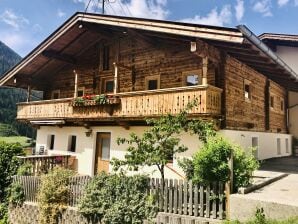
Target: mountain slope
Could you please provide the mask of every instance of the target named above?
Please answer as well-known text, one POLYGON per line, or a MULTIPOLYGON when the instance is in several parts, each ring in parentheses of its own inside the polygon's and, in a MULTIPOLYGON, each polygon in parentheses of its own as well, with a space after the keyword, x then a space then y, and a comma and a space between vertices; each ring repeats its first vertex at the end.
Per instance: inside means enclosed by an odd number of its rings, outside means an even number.
POLYGON ((21 57, 7 46, 2 42, 0 40, 0 77, 8 70, 17 63, 21 60, 21 57))
MULTIPOLYGON (((0 87, 0 136, 23 135, 25 135, 32 138, 34 134, 34 130, 30 127, 24 124, 19 123, 15 120, 17 108, 16 107, 16 103, 21 102, 26 100, 26 90, 4 88, 0 87)), ((7 46, 0 41, 0 77, 2 77, 7 70, 8 70, 21 60, 21 57, 7 46)))

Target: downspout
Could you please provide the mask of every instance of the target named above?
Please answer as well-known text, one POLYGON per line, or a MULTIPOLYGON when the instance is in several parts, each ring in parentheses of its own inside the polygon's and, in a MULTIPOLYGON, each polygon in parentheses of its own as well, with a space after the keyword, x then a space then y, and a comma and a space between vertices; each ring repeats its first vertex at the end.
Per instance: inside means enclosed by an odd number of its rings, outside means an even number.
POLYGON ((298 80, 298 76, 283 60, 279 57, 265 44, 251 31, 244 25, 240 25, 236 27, 240 30, 240 31, 247 39, 258 47, 262 52, 268 56, 279 65, 289 72, 290 74, 295 80, 296 81, 298 80))

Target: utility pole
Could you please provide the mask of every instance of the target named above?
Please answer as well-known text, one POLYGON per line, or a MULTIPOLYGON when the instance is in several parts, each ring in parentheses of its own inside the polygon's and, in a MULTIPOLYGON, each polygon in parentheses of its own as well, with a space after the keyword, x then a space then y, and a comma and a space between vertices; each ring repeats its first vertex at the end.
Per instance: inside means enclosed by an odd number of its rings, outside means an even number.
POLYGON ((102 14, 105 14, 105 9, 104 11, 105 4, 105 0, 102 0, 102 14))

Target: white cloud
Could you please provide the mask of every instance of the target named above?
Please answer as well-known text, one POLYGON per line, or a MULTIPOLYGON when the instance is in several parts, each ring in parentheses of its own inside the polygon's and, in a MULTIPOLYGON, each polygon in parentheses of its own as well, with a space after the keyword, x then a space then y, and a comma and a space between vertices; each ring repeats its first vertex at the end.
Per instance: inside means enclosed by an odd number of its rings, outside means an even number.
POLYGON ((243 17, 245 12, 244 1, 242 0, 237 0, 237 3, 234 8, 235 8, 235 14, 236 12, 235 16, 237 21, 239 22, 241 21, 243 17))
POLYGON ((18 30, 26 25, 28 25, 30 21, 21 15, 17 15, 10 9, 6 9, 0 16, 0 21, 7 24, 8 25, 12 27, 17 30, 18 30))
MULTIPOLYGON (((106 1, 105 8, 105 14, 124 16, 129 16, 145 18, 166 19, 169 13, 169 12, 166 8, 168 0, 130 0, 128 1, 124 0, 110 1, 111 2, 106 1)), ((101 11, 101 4, 94 3, 92 0, 88 8, 88 12, 97 12, 101 11)), ((85 7, 87 7, 89 0, 73 0, 74 3, 84 4, 85 7)))
POLYGON ((1 41, 11 48, 12 49, 17 53, 23 57, 24 56, 37 46, 38 42, 34 37, 29 34, 22 32, 14 30, 6 30, 4 31, 0 31, 0 33, 1 41))
POLYGON ((66 14, 65 12, 60 9, 58 9, 57 12, 57 16, 60 18, 64 17, 66 14))
POLYGON ((216 7, 213 9, 205 16, 196 15, 196 16, 192 18, 187 18, 180 21, 185 22, 200 24, 213 25, 219 26, 223 26, 230 23, 232 18, 231 6, 229 5, 225 5, 219 12, 216 7))
POLYGON ((253 6, 253 10, 256 12, 261 13, 262 15, 266 17, 270 16, 274 16, 273 15, 271 11, 272 6, 271 1, 272 0, 257 0, 259 1, 255 1, 253 6))
MULTIPOLYGON (((287 5, 287 2, 288 4, 289 0, 277 0, 277 3, 279 7, 281 7, 287 5)), ((294 0, 296 1, 298 0, 294 0)))

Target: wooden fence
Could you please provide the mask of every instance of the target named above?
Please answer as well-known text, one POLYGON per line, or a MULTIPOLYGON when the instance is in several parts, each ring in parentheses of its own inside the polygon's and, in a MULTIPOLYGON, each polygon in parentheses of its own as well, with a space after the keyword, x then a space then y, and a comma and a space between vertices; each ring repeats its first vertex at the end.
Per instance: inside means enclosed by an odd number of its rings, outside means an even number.
MULTIPOLYGON (((13 182, 20 183, 23 188, 25 195, 25 201, 37 203, 38 202, 37 195, 40 183, 40 177, 36 176, 14 176, 13 178, 13 182)), ((89 176, 77 176, 70 178, 70 184, 69 186, 70 190, 70 194, 68 198, 68 205, 72 207, 76 207, 82 196, 84 187, 91 179, 89 176)))
MULTIPOLYGON (((197 185, 189 181, 166 179, 163 186, 160 179, 151 179, 148 183, 148 193, 155 197, 159 211, 162 212, 188 216, 201 217, 217 219, 224 219, 226 216, 226 198, 224 184, 218 182, 207 185, 197 185)), ((35 176, 14 176, 13 181, 21 184, 24 189, 26 201, 31 202, 37 202, 37 193, 40 182, 40 178, 35 176)), ((92 178, 88 176, 78 176, 70 178, 70 187, 69 206, 76 207, 82 196, 84 187, 92 178)))
POLYGON ((53 168, 58 166, 66 168, 70 168, 70 160, 71 156, 67 155, 55 155, 51 156, 47 155, 33 155, 31 156, 18 156, 19 159, 24 163, 29 163, 33 166, 32 167, 31 171, 32 175, 39 175, 43 173, 47 173, 48 171, 53 169, 53 168))
POLYGON ((214 183, 206 185, 201 185, 193 184, 192 181, 174 180, 165 180, 164 187, 161 183, 160 179, 150 179, 150 193, 157 196, 157 203, 160 212, 171 213, 182 215, 186 215, 190 216, 211 218, 216 219, 225 219, 225 209, 226 205, 225 201, 225 191, 224 184, 220 183, 214 183))

